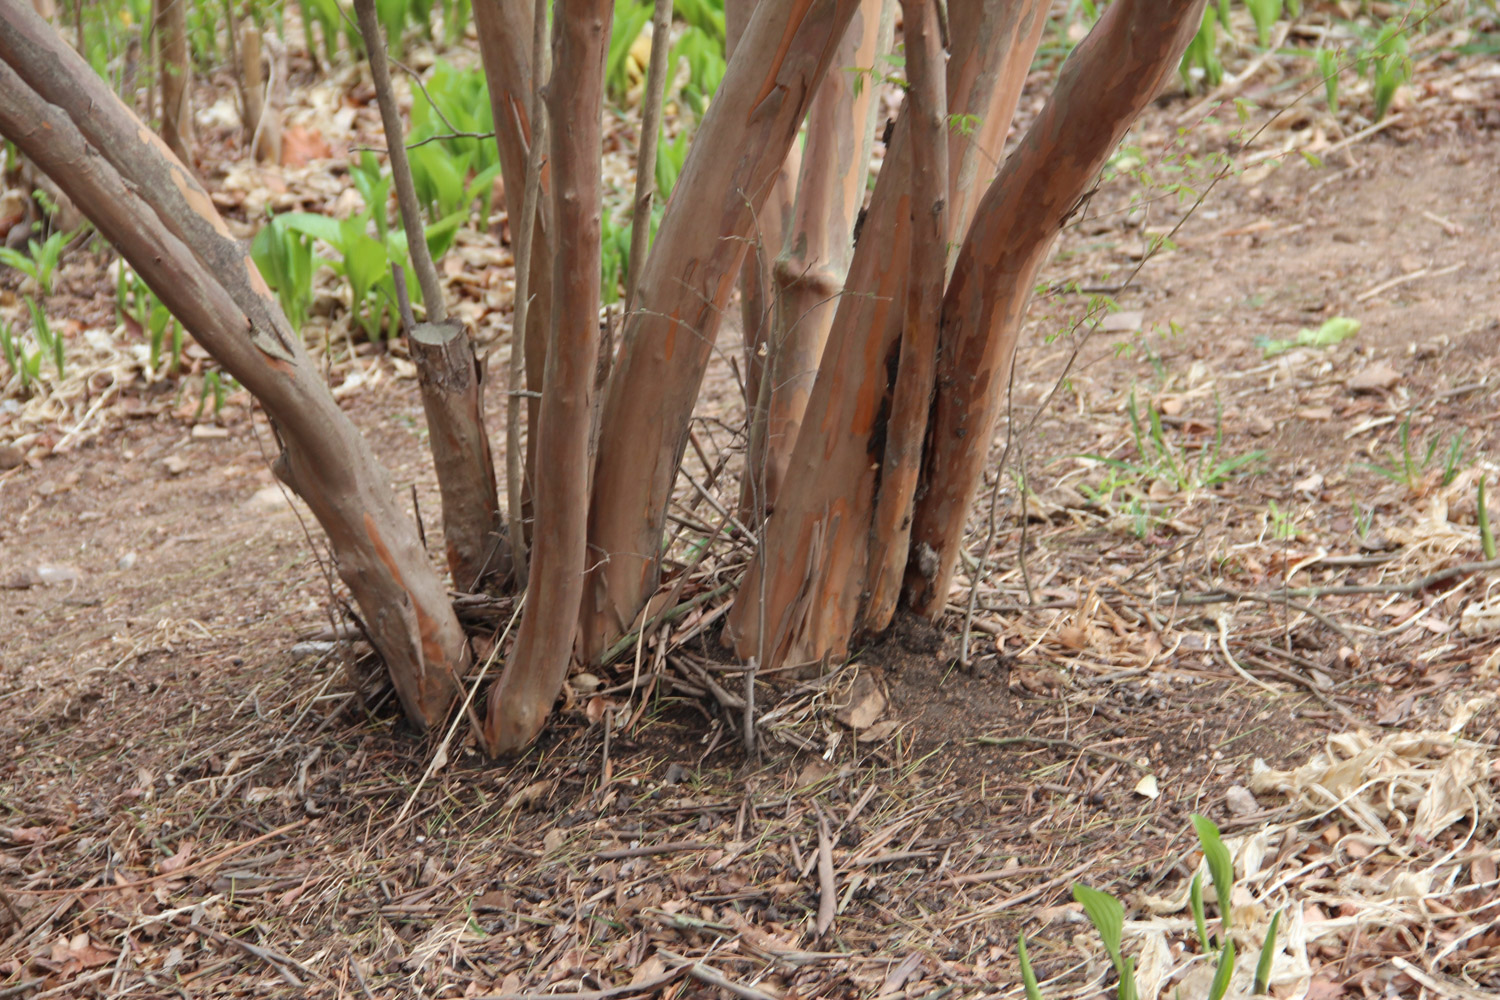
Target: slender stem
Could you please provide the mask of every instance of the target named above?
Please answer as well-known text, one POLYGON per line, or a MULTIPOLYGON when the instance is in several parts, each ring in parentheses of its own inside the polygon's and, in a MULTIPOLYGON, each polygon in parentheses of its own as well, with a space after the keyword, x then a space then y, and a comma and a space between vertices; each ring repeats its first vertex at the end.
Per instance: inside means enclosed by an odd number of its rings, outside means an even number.
POLYGON ((653 15, 651 51, 643 105, 632 223, 632 231, 626 279, 625 312, 629 312, 635 302, 637 286, 647 250, 652 210, 656 193, 655 173, 667 64, 670 48, 669 36, 673 4, 671 0, 656 0, 653 15))
POLYGON ((427 246, 419 207, 404 142, 404 130, 394 98, 387 55, 380 31, 374 0, 355 0, 354 4, 360 30, 367 53, 377 100, 387 141, 388 154, 403 227, 407 238, 408 250, 422 291, 428 322, 441 323, 447 318, 440 282, 427 246))
POLYGON ((524 455, 521 442, 521 390, 525 372, 525 354, 524 341, 530 308, 530 276, 538 209, 543 154, 546 146, 547 111, 543 93, 550 67, 550 49, 547 43, 547 0, 536 0, 532 36, 532 82, 529 113, 532 135, 528 150, 519 231, 512 230, 515 237, 516 296, 513 315, 511 351, 507 371, 507 452, 506 459, 507 501, 517 589, 525 589, 528 577, 528 552, 523 522, 523 475, 524 455))

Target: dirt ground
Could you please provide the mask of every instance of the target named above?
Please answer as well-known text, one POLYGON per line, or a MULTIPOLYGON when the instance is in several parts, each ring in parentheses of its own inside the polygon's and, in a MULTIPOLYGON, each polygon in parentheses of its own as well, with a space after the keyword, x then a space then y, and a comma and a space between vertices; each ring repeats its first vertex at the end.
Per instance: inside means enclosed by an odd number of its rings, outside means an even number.
MULTIPOLYGON (((718 597, 608 668, 573 680, 553 729, 520 761, 487 762, 458 734, 449 750, 408 730, 358 645, 328 641, 342 615, 315 524, 275 486, 266 421, 237 393, 217 419, 195 419, 192 393, 129 391, 105 425, 70 442, 68 419, 1 454, 0 631, 0 997, 85 996, 1019 996, 1014 939, 1024 931, 1047 996, 1099 996, 1109 962, 1068 891, 1074 881, 1112 890, 1138 919, 1127 939, 1180 963, 1193 949, 1181 898, 1197 861, 1188 815, 1207 814, 1232 841, 1252 896, 1250 926, 1286 907, 1286 971, 1278 996, 1479 996, 1500 990, 1494 793, 1500 778, 1495 566, 1481 555, 1476 484, 1500 454, 1500 138, 1482 109, 1395 126, 1322 156, 1227 176, 1159 254, 1140 260, 1185 207, 1134 183, 1107 184, 1063 237, 1020 355, 1010 423, 1022 440, 974 520, 974 559, 941 629, 905 621, 831 676, 765 686, 760 757, 746 759, 727 687, 740 681, 712 641, 718 597), (1291 339, 1338 316, 1361 322, 1350 340, 1268 355, 1259 338, 1291 339), (1114 287, 1142 264, 1099 331, 1076 327, 1093 287, 1114 287), (1284 773, 1326 755, 1359 763, 1352 786, 1284 773), (967 648, 958 639, 973 582, 978 592, 967 648), (814 929, 830 888, 835 912, 826 934, 814 929)), ((435 539, 438 509, 414 383, 392 359, 368 354, 342 368, 344 402, 435 539)), ((721 364, 703 426, 711 450, 735 447, 733 378, 721 364)), ((1138 131, 1146 161, 1162 152, 1186 103, 1157 108, 1138 131)), ((1268 146, 1321 126, 1291 121, 1271 133, 1268 146)), ((1204 131, 1200 153, 1225 146, 1223 132, 1204 131)))

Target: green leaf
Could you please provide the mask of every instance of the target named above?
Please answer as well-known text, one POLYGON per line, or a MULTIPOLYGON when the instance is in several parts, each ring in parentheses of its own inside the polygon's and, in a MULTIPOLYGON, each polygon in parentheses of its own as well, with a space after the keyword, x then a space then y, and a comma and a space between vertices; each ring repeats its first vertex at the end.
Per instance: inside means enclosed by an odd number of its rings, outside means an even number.
POLYGON ((1208 996, 1208 1000, 1222 1000, 1231 984, 1235 959, 1235 949, 1232 942, 1226 942, 1220 956, 1213 981, 1208 996))
POLYGON ((1205 954, 1211 950, 1212 946, 1207 929, 1202 888, 1202 873, 1195 873, 1190 888, 1190 906, 1199 938, 1201 950, 1205 954))
POLYGON ((1228 849, 1223 843, 1216 825, 1209 818, 1193 813, 1190 817, 1199 838, 1218 898, 1220 922, 1226 932, 1232 927, 1232 908, 1231 897, 1233 885, 1233 863, 1228 849))
POLYGON ((1112 895, 1081 884, 1074 884, 1072 892, 1074 899, 1080 903, 1099 934, 1116 969, 1121 971, 1124 967, 1121 952, 1124 918, 1123 905, 1112 895))
POLYGON ((1018 959, 1021 971, 1026 997, 1030 1000, 1043 1000, 1036 977, 1029 960, 1024 933, 1018 936, 1018 959))
POLYGON ((1266 358, 1271 358, 1297 347, 1324 348, 1355 336, 1361 327, 1361 321, 1349 317, 1339 316, 1325 321, 1316 331, 1305 327, 1292 339, 1257 338, 1255 342, 1266 358))
POLYGON ((1273 916, 1262 945, 1257 964, 1253 989, 1253 994, 1260 995, 1267 993, 1275 949, 1275 945, 1282 911, 1278 910, 1273 916))

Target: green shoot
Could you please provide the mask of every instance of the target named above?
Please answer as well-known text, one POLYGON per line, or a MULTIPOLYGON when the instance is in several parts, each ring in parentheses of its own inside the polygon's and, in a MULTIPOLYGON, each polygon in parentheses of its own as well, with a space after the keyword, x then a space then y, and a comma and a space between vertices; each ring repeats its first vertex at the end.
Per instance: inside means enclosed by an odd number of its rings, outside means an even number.
POLYGON ((1209 819, 1199 814, 1192 814, 1190 819, 1197 833, 1211 875, 1218 900, 1221 925, 1226 932, 1232 927, 1232 912, 1231 895, 1233 884, 1233 865, 1229 851, 1223 843, 1217 826, 1209 819))

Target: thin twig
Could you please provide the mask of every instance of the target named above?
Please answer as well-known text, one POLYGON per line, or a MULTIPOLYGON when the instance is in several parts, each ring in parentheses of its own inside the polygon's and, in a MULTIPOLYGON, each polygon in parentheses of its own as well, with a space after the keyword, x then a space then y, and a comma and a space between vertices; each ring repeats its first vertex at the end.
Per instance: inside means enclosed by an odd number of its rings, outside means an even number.
POLYGON ((428 322, 441 323, 447 316, 440 282, 426 242, 420 209, 405 148, 402 141, 404 130, 394 97, 386 51, 383 43, 374 0, 355 0, 354 5, 361 35, 364 41, 388 148, 387 152, 403 227, 407 238, 408 250, 423 296, 428 322))
POLYGON ((635 303, 641 272, 645 263, 655 192, 655 169, 664 95, 666 72, 670 49, 670 34, 673 0, 655 0, 653 15, 651 50, 643 108, 632 218, 632 231, 626 275, 625 308, 627 315, 635 303))

